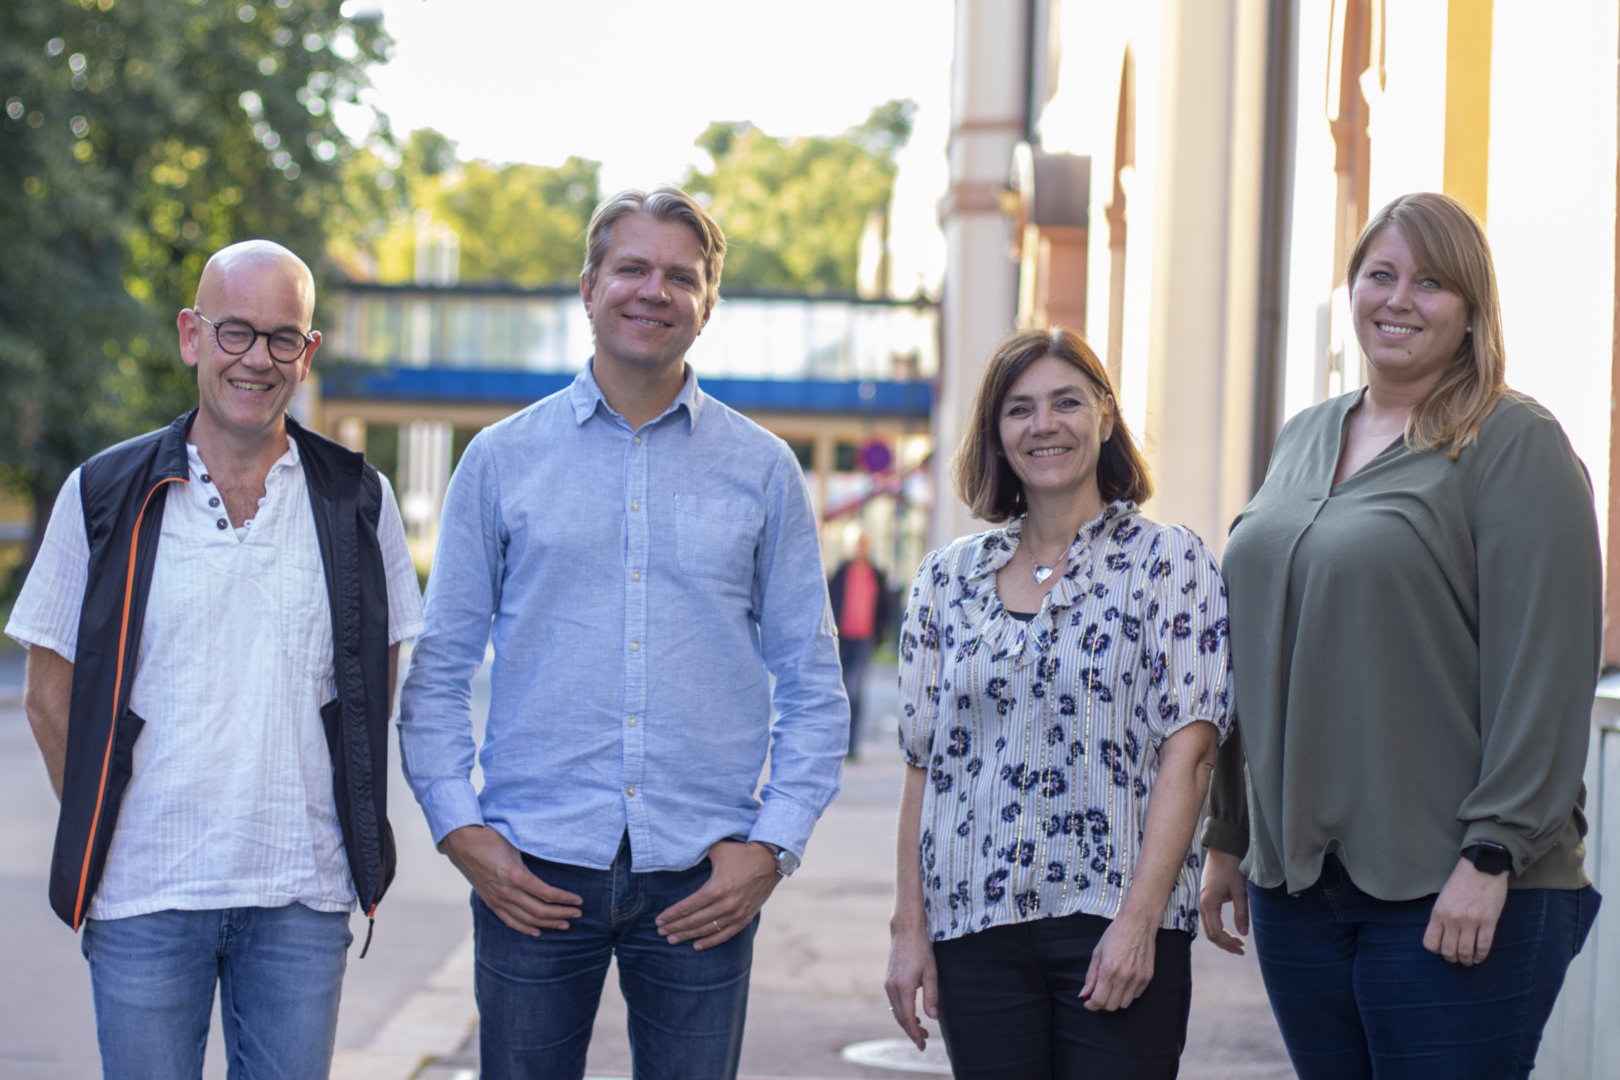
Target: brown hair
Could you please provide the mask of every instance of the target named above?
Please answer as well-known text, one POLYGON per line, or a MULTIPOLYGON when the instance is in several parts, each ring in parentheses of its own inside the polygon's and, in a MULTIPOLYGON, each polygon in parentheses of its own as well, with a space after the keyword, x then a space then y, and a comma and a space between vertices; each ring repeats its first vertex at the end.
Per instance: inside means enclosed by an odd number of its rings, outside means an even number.
POLYGON ((1436 450, 1449 442, 1448 456, 1453 460, 1478 437, 1479 429, 1505 392, 1505 361, 1496 275, 1484 227, 1461 203, 1441 193, 1423 192, 1398 196, 1370 219, 1349 257, 1348 277, 1352 290, 1371 244, 1386 227, 1397 227, 1411 249, 1417 267, 1462 297, 1467 304, 1470 333, 1466 333, 1446 372, 1429 396, 1414 408, 1406 426, 1405 442, 1413 452, 1436 450))
POLYGON ((697 238, 703 255, 706 296, 705 314, 711 311, 717 301, 725 252, 727 244, 720 226, 693 197, 678 187, 658 186, 649 192, 632 189, 622 191, 600 203, 593 213, 586 234, 587 249, 582 278, 594 285, 610 244, 613 224, 628 213, 639 212, 665 223, 677 222, 690 228, 697 238))
POLYGON ((1099 490, 1105 500, 1145 501, 1153 493, 1148 469, 1119 411, 1117 398, 1104 366, 1081 336, 1060 326, 1048 330, 1034 329, 1013 333, 997 347, 987 364, 973 403, 969 426, 952 459, 951 472, 958 495, 977 518, 1000 524, 1028 509, 1022 484, 1005 458, 999 432, 1001 408, 1010 389, 1030 366, 1049 355, 1073 365, 1091 382, 1112 421, 1112 434, 1101 446, 1096 471, 1099 490))

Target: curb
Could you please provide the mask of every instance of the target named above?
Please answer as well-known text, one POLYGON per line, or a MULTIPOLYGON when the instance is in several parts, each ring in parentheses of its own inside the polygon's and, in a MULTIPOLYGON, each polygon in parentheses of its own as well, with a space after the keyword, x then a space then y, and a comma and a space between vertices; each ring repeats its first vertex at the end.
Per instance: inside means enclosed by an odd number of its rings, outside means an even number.
POLYGON ((478 1018, 474 992, 474 946, 471 931, 449 959, 388 1021, 365 1048, 335 1053, 330 1080, 411 1080, 428 1061, 454 1054, 463 1044, 478 1018))

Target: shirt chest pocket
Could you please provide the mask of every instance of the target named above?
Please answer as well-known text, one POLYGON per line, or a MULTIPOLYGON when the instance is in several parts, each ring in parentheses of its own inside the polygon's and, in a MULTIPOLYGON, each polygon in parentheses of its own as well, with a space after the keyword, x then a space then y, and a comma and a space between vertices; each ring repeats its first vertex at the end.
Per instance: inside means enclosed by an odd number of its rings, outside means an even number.
POLYGON ((712 578, 740 584, 750 579, 754 571, 755 555, 763 523, 763 513, 753 502, 745 499, 710 498, 675 495, 675 525, 678 567, 683 573, 697 577, 712 578))
POLYGON ((317 679, 331 677, 334 667, 333 640, 329 598, 323 569, 286 562, 281 568, 280 578, 281 592, 280 612, 283 647, 288 662, 296 673, 317 679))

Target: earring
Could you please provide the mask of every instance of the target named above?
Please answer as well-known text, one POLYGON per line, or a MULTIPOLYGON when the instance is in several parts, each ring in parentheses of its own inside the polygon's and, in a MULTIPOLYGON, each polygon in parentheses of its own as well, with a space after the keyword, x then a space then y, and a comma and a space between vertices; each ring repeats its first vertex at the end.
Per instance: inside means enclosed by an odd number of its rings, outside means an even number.
POLYGON ((1465 333, 1471 333, 1472 329, 1471 325, 1465 326, 1465 333))

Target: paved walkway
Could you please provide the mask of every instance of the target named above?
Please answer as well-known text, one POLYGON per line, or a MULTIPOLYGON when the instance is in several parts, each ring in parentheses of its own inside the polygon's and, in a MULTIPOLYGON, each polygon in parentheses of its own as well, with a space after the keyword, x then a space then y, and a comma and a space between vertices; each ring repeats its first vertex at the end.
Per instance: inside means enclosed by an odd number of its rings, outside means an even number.
MULTIPOLYGON (((859 762, 847 770, 842 793, 821 821, 800 872, 778 890, 766 908, 757 944, 742 1072, 747 1077, 900 1077, 917 1075, 854 1064, 839 1057, 841 1048, 860 1041, 898 1037, 882 991, 892 893, 895 808, 902 769, 893 742, 893 667, 874 670, 868 705, 880 718, 859 762)), ((471 1080, 476 1068, 468 926, 466 885, 432 846, 424 822, 400 781, 390 809, 400 847, 400 872, 381 913, 372 952, 363 962, 351 955, 340 1020, 335 1080, 471 1080)), ((88 981, 75 937, 52 916, 44 897, 56 807, 20 707, 21 653, 0 651, 0 973, 0 1075, 12 1080, 89 1080, 100 1075, 88 981)), ((1195 1001, 1181 1076, 1190 1080, 1268 1080, 1292 1077, 1252 959, 1231 957, 1200 942, 1195 948, 1195 1001)), ((626 1077, 631 1072, 622 1001, 610 977, 588 1061, 591 1076, 626 1077)), ((205 1070, 207 1080, 225 1076, 216 1018, 205 1070)), ((487 707, 487 677, 475 687, 477 705, 487 707)), ((357 939, 364 936, 364 920, 356 918, 357 939)))

